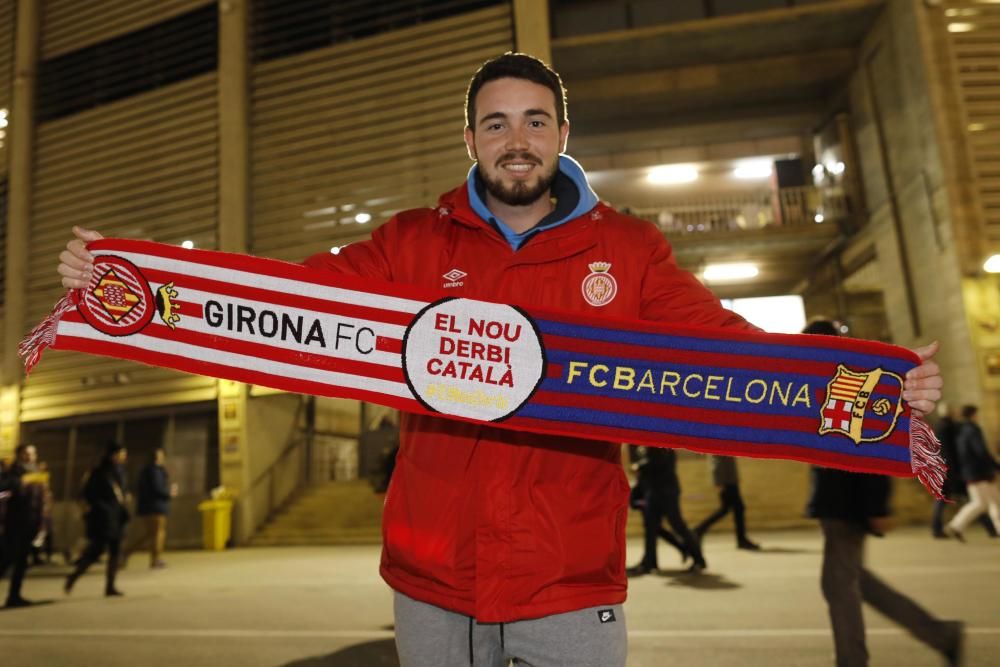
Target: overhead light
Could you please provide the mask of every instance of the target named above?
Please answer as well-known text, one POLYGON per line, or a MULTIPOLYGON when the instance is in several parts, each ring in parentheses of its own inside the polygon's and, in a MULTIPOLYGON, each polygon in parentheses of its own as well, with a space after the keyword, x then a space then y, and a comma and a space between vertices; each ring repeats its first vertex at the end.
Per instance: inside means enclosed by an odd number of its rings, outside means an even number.
POLYGON ((948 24, 947 28, 950 33, 963 33, 973 31, 976 27, 975 23, 963 22, 954 22, 948 24))
POLYGON ((747 161, 737 165, 732 174, 734 178, 745 180, 752 180, 768 178, 772 175, 772 164, 770 160, 754 160, 747 161))
POLYGON ((816 164, 812 169, 812 174, 815 180, 822 179, 826 171, 824 165, 820 164, 816 164))
POLYGON ((698 169, 693 165, 661 165, 650 170, 647 176, 648 182, 657 185, 668 185, 688 183, 692 182, 698 179, 699 175, 698 169))
POLYGON ((829 165, 828 169, 831 173, 835 175, 839 175, 844 172, 846 167, 844 162, 840 161, 836 161, 829 165))
POLYGON ((722 264, 711 264, 706 266, 703 273, 704 279, 708 282, 729 282, 750 279, 756 277, 759 273, 758 267, 752 263, 726 263, 722 264))
POLYGON ((335 213, 339 210, 337 206, 331 206, 307 211, 303 214, 305 218, 306 217, 316 217, 330 215, 335 213))
POLYGON ((341 252, 342 246, 332 246, 330 250, 331 254, 337 255, 341 252))
POLYGON ((814 221, 817 223, 823 223, 825 220, 825 216, 821 213, 817 212, 814 217, 814 221))
POLYGON ((1000 254, 994 254, 987 259, 984 264, 983 267, 984 270, 989 273, 1000 273, 1000 254))
POLYGON ((365 224, 369 222, 372 218, 370 214, 365 212, 361 212, 355 215, 355 221, 359 224, 365 224))
POLYGON ((968 132, 977 132, 984 131, 987 127, 985 123, 981 123, 977 122, 978 123, 971 123, 967 126, 968 132))
POLYGON ((190 240, 185 240, 181 244, 183 248, 188 249, 193 249, 195 246, 194 241, 190 240))

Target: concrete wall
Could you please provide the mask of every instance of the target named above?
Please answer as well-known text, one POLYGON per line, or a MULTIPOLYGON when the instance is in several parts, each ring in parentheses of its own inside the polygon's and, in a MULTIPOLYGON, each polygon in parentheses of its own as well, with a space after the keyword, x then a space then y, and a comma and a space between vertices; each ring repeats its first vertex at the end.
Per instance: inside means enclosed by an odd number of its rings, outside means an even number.
POLYGON ((298 487, 302 480, 304 448, 301 446, 277 462, 290 443, 297 439, 302 442, 301 424, 296 422, 299 405, 305 398, 295 394, 277 394, 250 398, 248 402, 247 419, 248 432, 247 451, 251 485, 248 493, 242 501, 249 504, 256 528, 265 521, 273 508, 280 507, 298 487))
POLYGON ((849 81, 849 102, 870 218, 864 233, 876 248, 886 310, 892 342, 910 347, 936 340, 946 343, 937 358, 949 380, 944 394, 949 402, 978 402, 983 399, 978 381, 978 363, 968 326, 962 276, 959 266, 960 249, 956 244, 949 198, 950 194, 936 128, 935 108, 931 99, 918 18, 923 6, 908 0, 892 0, 861 47, 858 67, 849 81), (903 258, 908 259, 911 288, 916 298, 916 314, 912 317, 903 258), (894 189, 898 206, 898 233, 890 193, 894 189), (880 148, 880 131, 886 150, 880 148))

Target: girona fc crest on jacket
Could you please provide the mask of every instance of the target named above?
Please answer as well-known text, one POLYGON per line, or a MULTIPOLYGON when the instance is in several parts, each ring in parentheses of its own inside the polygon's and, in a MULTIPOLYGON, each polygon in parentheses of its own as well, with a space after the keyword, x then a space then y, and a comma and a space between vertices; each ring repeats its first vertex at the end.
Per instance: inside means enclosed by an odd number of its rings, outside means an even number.
POLYGON ((838 433, 847 436, 857 445, 866 442, 875 442, 885 439, 894 430, 898 417, 905 410, 901 397, 903 381, 899 375, 880 369, 864 372, 851 371, 841 364, 827 387, 826 398, 821 409, 821 423, 818 434, 838 433))
POLYGON ((585 300, 591 305, 597 307, 603 306, 611 302, 617 294, 617 284, 615 279, 609 272, 611 264, 607 262, 595 262, 588 265, 591 272, 584 280, 582 284, 582 293, 585 300))

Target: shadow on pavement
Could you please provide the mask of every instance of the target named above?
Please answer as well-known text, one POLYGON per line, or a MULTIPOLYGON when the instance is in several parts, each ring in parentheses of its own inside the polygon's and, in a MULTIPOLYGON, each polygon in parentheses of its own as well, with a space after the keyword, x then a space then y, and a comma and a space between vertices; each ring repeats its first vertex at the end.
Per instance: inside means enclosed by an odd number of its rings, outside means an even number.
POLYGON ((803 548, 775 547, 763 547, 756 553, 767 554, 799 554, 820 553, 821 549, 803 548))
POLYGON ((32 600, 32 604, 27 607, 17 607, 13 608, 0 605, 0 612, 16 613, 18 611, 54 604, 55 600, 49 599, 43 600, 32 600))
POLYGON ((302 659, 284 665, 281 667, 400 667, 394 641, 387 639, 350 646, 327 656, 321 656, 302 659))
POLYGON ((706 572, 696 574, 690 573, 685 570, 671 571, 661 571, 660 575, 670 579, 668 586, 681 586, 689 588, 705 590, 734 590, 743 587, 739 583, 726 579, 724 575, 706 572))

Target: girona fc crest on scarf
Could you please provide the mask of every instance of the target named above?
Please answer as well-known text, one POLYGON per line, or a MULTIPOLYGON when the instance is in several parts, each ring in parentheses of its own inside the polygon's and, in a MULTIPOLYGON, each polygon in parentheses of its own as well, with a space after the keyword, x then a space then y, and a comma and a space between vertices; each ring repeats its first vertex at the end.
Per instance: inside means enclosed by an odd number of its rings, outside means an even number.
POLYGON ((615 279, 609 272, 611 264, 607 262, 595 262, 588 265, 591 272, 584 280, 582 284, 582 293, 585 300, 592 306, 601 307, 611 302, 617 294, 617 284, 615 279))
POLYGON ((113 336, 128 336, 141 332, 158 312, 161 319, 170 329, 174 329, 180 320, 180 303, 176 302, 178 294, 172 282, 162 286, 154 294, 148 281, 136 265, 124 258, 110 255, 100 257, 95 266, 94 275, 88 288, 83 290, 77 308, 86 322, 102 333, 113 336))
POLYGON ((857 445, 866 442, 875 442, 886 439, 895 428, 897 419, 904 410, 901 396, 903 381, 899 375, 880 369, 864 372, 853 372, 840 363, 834 377, 827 386, 826 398, 821 409, 821 424, 818 434, 838 433, 847 436, 857 445))
POLYGON ((89 324, 103 333, 114 336, 126 336, 139 332, 150 322, 156 312, 154 298, 147 280, 133 263, 123 258, 108 255, 100 258, 94 265, 94 276, 89 287, 84 290, 77 309, 89 324))

